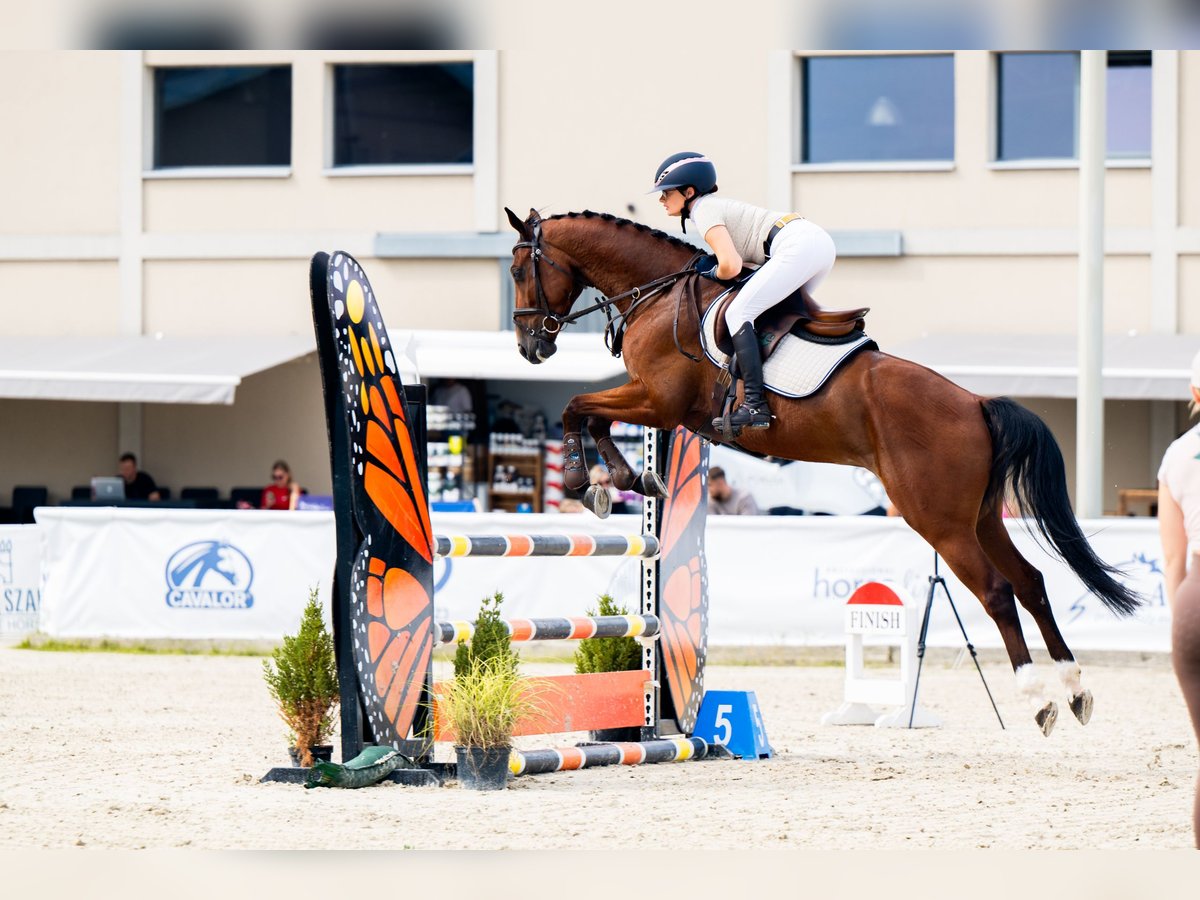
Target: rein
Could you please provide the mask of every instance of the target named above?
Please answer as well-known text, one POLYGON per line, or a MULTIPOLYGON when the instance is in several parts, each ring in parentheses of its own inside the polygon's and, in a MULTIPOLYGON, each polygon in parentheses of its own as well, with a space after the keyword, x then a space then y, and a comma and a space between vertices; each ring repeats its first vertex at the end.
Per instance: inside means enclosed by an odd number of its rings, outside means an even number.
MULTIPOLYGON (((608 320, 604 333, 606 347, 614 357, 620 357, 623 340, 631 315, 683 278, 693 274, 692 265, 703 254, 697 253, 682 270, 660 277, 611 297, 606 297, 585 308, 563 316, 554 313, 545 294, 540 277, 538 262, 543 261, 570 278, 580 288, 595 286, 580 278, 576 273, 551 259, 541 247, 541 222, 534 224, 533 240, 516 243, 513 249, 529 248, 531 256, 537 308, 516 309, 513 313, 514 325, 536 339, 549 339, 556 335, 566 326, 594 312, 603 310, 608 320), (543 315, 540 327, 523 327, 520 322, 520 316, 543 315), (612 310, 617 304, 631 297, 633 301, 625 311, 612 310)), ((683 350, 678 337, 679 313, 683 298, 682 292, 675 312, 674 335, 676 346, 680 353, 698 363, 698 358, 683 350)))

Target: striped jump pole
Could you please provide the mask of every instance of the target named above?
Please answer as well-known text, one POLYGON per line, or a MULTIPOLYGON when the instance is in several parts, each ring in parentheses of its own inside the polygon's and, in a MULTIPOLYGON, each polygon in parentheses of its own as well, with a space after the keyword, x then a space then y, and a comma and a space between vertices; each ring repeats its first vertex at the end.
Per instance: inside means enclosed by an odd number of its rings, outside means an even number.
POLYGON ((569 748, 522 751, 515 749, 510 751, 509 769, 513 775, 539 774, 615 765, 633 765, 664 762, 677 762, 693 759, 701 759, 708 755, 709 745, 702 738, 693 737, 622 743, 585 744, 569 748))
MULTIPOLYGON (((520 642, 546 640, 582 640, 594 638, 649 638, 659 635, 661 621, 654 615, 614 615, 610 616, 519 619, 508 619, 503 621, 511 640, 520 642)), ((470 641, 474 633, 474 623, 467 621, 435 622, 434 638, 436 645, 470 641)))
POLYGON ((434 535, 434 558, 492 557, 634 557, 644 559, 656 559, 660 551, 659 540, 653 535, 575 535, 552 534, 548 535, 434 535))

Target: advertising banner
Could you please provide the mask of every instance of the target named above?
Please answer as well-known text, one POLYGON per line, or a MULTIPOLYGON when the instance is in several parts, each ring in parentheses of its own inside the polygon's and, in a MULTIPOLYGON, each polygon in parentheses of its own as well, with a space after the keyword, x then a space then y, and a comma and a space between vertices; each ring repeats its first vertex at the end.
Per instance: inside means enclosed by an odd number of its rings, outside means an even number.
POLYGON ((59 637, 93 637, 275 640, 296 630, 311 589, 316 588, 328 612, 334 558, 333 521, 330 513, 119 508, 39 508, 38 522, 45 532, 46 578, 41 630, 59 637))
MULTIPOLYGON (((26 625, 40 604, 41 629, 53 635, 88 637, 276 639, 295 630, 310 588, 316 586, 327 609, 335 550, 333 516, 326 512, 249 512, 61 507, 38 510, 39 524, 45 531, 46 582, 40 599, 37 592, 35 528, 11 548, 13 584, 0 583, 6 601, 26 625)), ((935 565, 934 551, 901 520, 874 516, 726 516, 708 518, 709 645, 842 645, 846 600, 865 581, 884 581, 904 587, 923 611, 935 565)), ((1029 536, 1020 520, 1006 521, 1017 548, 1043 573, 1055 617, 1068 644, 1075 650, 1169 651, 1171 626, 1163 592, 1161 548, 1155 519, 1107 519, 1081 523, 1093 546, 1148 603, 1133 618, 1117 618, 1085 590, 1070 571, 1029 536)), ((640 560, 630 557, 576 557, 568 558, 456 558, 435 562, 436 616, 442 620, 474 619, 484 597, 503 592, 505 615, 516 617, 583 615, 606 592, 635 613, 640 607, 640 560)), ((432 520, 437 534, 640 534, 641 516, 613 516, 603 522, 590 515, 434 513, 432 520)), ((979 648, 1000 648, 999 631, 981 606, 940 559, 936 564, 972 643, 979 648)), ((939 591, 933 602, 928 644, 937 647, 962 647, 964 640, 944 593, 939 591)), ((1022 609, 1020 618, 1031 649, 1045 646, 1031 618, 1022 609)), ((10 576, 0 551, 0 581, 10 576)))
POLYGON ((35 525, 0 526, 0 635, 22 635, 37 632, 41 605, 42 551, 42 531, 35 525))

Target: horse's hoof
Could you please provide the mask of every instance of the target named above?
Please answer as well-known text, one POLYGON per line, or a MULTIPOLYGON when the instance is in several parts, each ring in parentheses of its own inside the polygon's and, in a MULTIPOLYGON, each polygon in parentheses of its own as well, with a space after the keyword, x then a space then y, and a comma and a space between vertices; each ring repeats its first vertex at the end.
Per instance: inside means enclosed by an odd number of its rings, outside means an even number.
POLYGON ((606 519, 612 512, 612 499, 607 489, 597 485, 592 485, 585 493, 582 501, 582 505, 601 519, 606 519))
POLYGON ((1069 705, 1074 715, 1082 725, 1086 725, 1090 720, 1093 708, 1093 697, 1090 690, 1085 690, 1080 693, 1072 697, 1069 705))
POLYGON ((1057 704, 1050 700, 1037 713, 1034 718, 1041 729, 1044 736, 1049 736, 1055 725, 1058 713, 1057 704))
POLYGON ((644 471, 635 483, 634 490, 644 496, 650 497, 663 498, 668 495, 666 484, 658 474, 652 471, 644 471))

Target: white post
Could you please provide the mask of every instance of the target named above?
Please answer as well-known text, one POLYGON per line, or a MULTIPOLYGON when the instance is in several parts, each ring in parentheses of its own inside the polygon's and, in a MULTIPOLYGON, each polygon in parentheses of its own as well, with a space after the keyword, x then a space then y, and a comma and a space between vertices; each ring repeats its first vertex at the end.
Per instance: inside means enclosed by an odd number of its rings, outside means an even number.
POLYGON ((1082 51, 1080 67, 1079 169, 1079 228, 1078 351, 1076 513, 1081 518, 1096 518, 1103 514, 1104 399, 1102 377, 1103 347, 1104 182, 1106 155, 1106 70, 1107 56, 1105 51, 1082 51))

